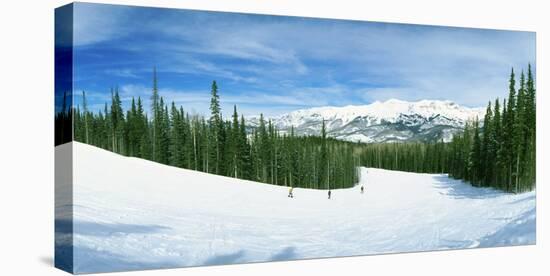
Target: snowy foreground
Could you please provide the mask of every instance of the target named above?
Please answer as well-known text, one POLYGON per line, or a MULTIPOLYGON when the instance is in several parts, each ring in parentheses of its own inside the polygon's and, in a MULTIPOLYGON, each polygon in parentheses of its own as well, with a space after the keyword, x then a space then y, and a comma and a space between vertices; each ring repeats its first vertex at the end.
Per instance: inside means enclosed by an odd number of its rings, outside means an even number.
MULTIPOLYGON (((135 158, 125 157, 90 146, 74 142, 74 149, 74 269, 76 273, 83 273, 237 263, 434 250, 530 244, 535 244, 535 192, 516 195, 503 193, 490 189, 479 189, 439 174, 420 174, 361 168, 361 183, 365 188, 365 194, 360 194, 360 184, 354 188, 332 191, 332 199, 328 200, 326 191, 295 189, 293 199, 287 197, 288 188, 218 176, 171 167, 135 158)), ((57 147, 56 151, 67 150, 70 143, 57 147)), ((63 214, 65 206, 56 206, 58 214, 63 214)))

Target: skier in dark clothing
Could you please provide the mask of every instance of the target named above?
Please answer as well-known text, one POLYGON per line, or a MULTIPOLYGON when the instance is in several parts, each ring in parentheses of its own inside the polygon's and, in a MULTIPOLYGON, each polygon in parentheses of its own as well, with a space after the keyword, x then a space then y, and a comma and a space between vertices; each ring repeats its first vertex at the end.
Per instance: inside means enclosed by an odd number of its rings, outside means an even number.
POLYGON ((364 192, 364 186, 361 186, 361 194, 365 193, 364 192))
POLYGON ((331 191, 329 188, 328 193, 328 199, 332 198, 331 197, 331 191))

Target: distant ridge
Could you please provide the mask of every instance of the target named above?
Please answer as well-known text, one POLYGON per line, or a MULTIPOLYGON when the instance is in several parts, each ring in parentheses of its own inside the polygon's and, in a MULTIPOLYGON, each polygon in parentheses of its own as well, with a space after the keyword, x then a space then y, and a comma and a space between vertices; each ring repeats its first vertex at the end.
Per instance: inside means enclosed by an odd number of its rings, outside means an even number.
MULTIPOLYGON (((378 101, 367 105, 353 105, 338 107, 331 106, 297 110, 286 114, 270 118, 276 127, 283 132, 289 132, 292 126, 297 135, 319 135, 323 118, 327 127, 328 135, 338 139, 357 142, 418 142, 450 141, 454 134, 462 130, 466 122, 477 117, 481 120, 485 112, 485 108, 472 108, 461 106, 451 101, 431 100, 423 100, 411 102, 393 99, 382 102, 378 101)), ((252 116, 247 118, 248 125, 255 128, 259 123, 259 116, 252 116)))

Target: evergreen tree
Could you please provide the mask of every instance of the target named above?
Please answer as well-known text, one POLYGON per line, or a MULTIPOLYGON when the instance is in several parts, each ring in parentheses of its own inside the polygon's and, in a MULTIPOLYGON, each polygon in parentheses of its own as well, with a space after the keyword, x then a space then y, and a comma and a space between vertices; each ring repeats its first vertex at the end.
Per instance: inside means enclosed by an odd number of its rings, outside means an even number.
POLYGON ((140 97, 138 97, 136 114, 135 121, 135 139, 136 143, 137 143, 135 147, 136 151, 136 156, 143 158, 148 158, 150 150, 148 150, 150 143, 148 143, 148 123, 143 106, 142 102, 140 97))
POLYGON ((164 107, 162 112, 160 115, 161 121, 161 125, 159 133, 159 152, 160 162, 164 164, 168 164, 172 158, 170 150, 170 122, 169 117, 168 106, 164 102, 162 96, 160 102, 162 107, 164 107))
POLYGON ((251 148, 248 142, 247 134, 246 129, 245 120, 243 115, 241 115, 240 123, 239 128, 239 149, 238 147, 239 155, 238 153, 240 168, 240 177, 244 179, 251 179, 252 166, 251 163, 252 162, 251 155, 251 148))
POLYGON ((124 153, 124 149, 122 143, 123 136, 124 130, 124 116, 118 91, 118 86, 114 91, 114 95, 112 96, 111 113, 111 120, 112 128, 111 126, 112 138, 112 147, 114 152, 119 153, 124 153))
POLYGON ((515 85, 515 76, 513 68, 510 76, 509 87, 509 93, 508 100, 506 121, 504 123, 504 132, 503 151, 505 151, 505 166, 507 178, 507 190, 512 190, 513 186, 513 162, 516 156, 513 138, 513 133, 515 121, 516 94, 515 85))
POLYGON ((530 190, 534 188, 536 175, 536 104, 536 100, 534 79, 530 64, 529 63, 528 68, 526 85, 525 108, 525 114, 526 136, 524 143, 526 153, 525 162, 525 185, 524 190, 530 190))
POLYGON ((514 169, 515 183, 514 190, 516 193, 520 191, 521 187, 520 181, 523 180, 523 176, 524 170, 523 165, 525 161, 524 158, 525 154, 527 133, 527 127, 525 119, 525 79, 523 71, 520 77, 520 87, 518 91, 515 110, 515 116, 512 141, 513 141, 514 151, 515 157, 514 155, 513 164, 514 169))
POLYGON ((320 159, 319 157, 320 165, 318 171, 318 176, 319 182, 320 188, 330 189, 330 178, 329 180, 330 171, 329 173, 330 168, 328 156, 327 141, 325 121, 323 118, 322 122, 321 133, 321 138, 320 159))
POLYGON ((231 127, 230 136, 229 134, 230 140, 230 151, 229 149, 231 165, 230 167, 231 175, 238 179, 239 175, 240 167, 238 156, 240 151, 240 135, 239 118, 237 112, 237 108, 234 104, 234 110, 232 118, 233 119, 231 127))
POLYGON ((135 148, 138 146, 139 142, 138 122, 136 121, 138 120, 137 109, 134 97, 132 97, 131 105, 130 109, 127 113, 126 120, 127 118, 126 131, 126 143, 129 156, 136 156, 138 150, 135 148))
POLYGON ((85 132, 85 137, 84 141, 85 143, 89 143, 90 142, 89 137, 89 126, 87 102, 86 95, 85 91, 82 91, 82 96, 83 114, 84 112, 83 116, 85 132))
POLYGON ((180 112, 172 100, 170 115, 171 120, 170 121, 170 163, 172 166, 183 167, 183 151, 182 146, 184 145, 183 128, 183 119, 180 114, 180 112))
POLYGON ((489 149, 488 158, 490 158, 488 162, 492 172, 491 180, 488 186, 499 187, 502 180, 502 178, 500 178, 501 172, 499 169, 499 143, 502 139, 501 119, 500 110, 500 105, 498 97, 495 101, 494 114, 493 118, 492 135, 489 141, 489 149))
POLYGON ((494 139, 495 139, 493 131, 493 113, 491 107, 491 102, 489 102, 486 111, 483 124, 483 138, 481 156, 481 166, 480 171, 482 180, 480 181, 485 185, 491 182, 493 174, 493 168, 492 163, 494 159, 494 139))
POLYGON ((263 114, 260 114, 260 123, 258 131, 259 133, 258 151, 257 155, 259 160, 260 166, 260 178, 262 182, 268 182, 268 178, 269 156, 270 156, 269 147, 268 143, 269 143, 268 133, 267 131, 263 114))
POLYGON ((162 111, 162 106, 159 101, 158 81, 157 77, 156 66, 153 69, 153 82, 151 102, 152 108, 152 150, 152 157, 153 161, 159 161, 159 143, 158 134, 161 123, 160 115, 162 111))
POLYGON ((210 131, 210 135, 208 138, 209 157, 208 157, 206 165, 207 172, 212 172, 218 174, 220 173, 220 164, 222 156, 222 141, 221 136, 223 135, 221 132, 222 127, 221 110, 219 102, 218 88, 215 80, 214 82, 213 80, 211 88, 211 98, 210 107, 211 115, 209 121, 210 131))
POLYGON ((476 117, 473 128, 474 128, 474 132, 472 148, 470 155, 469 162, 471 175, 470 173, 470 180, 472 184, 477 186, 480 182, 481 170, 481 143, 479 131, 479 122, 476 117))

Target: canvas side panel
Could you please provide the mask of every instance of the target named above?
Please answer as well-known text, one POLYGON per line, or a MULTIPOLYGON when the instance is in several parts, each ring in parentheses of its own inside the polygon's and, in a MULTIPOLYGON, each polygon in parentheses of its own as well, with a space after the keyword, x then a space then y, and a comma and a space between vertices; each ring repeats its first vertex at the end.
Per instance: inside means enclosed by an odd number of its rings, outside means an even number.
POLYGON ((55 9, 55 133, 55 267, 71 273, 73 272, 73 149, 73 116, 72 112, 73 106, 73 4, 55 9))

